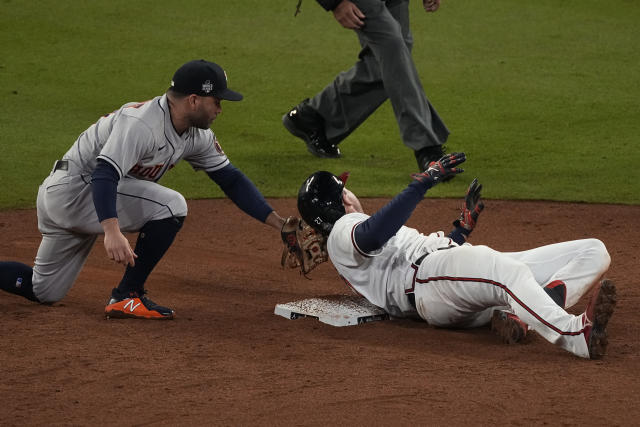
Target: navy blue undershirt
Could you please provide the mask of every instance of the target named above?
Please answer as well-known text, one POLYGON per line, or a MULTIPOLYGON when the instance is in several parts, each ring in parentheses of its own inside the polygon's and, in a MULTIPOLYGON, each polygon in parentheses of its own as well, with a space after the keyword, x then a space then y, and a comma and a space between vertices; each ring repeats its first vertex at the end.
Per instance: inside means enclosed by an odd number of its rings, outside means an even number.
MULTIPOLYGON (((238 207, 246 213, 259 221, 264 222, 273 209, 266 201, 254 184, 239 170, 230 163, 228 165, 214 172, 207 172, 208 175, 238 207)), ((109 218, 117 217, 116 205, 117 191, 119 176, 115 168, 105 161, 99 159, 97 166, 92 175, 93 199, 99 222, 109 218)))
POLYGON ((269 215, 274 210, 266 201, 263 196, 248 177, 242 172, 230 163, 226 166, 213 172, 207 172, 208 175, 238 207, 246 213, 259 221, 264 222, 269 215))
POLYGON ((119 175, 114 167, 102 159, 98 159, 96 167, 92 175, 92 193, 94 205, 100 222, 106 219, 117 217, 116 205, 117 191, 117 187, 119 179, 119 175))
MULTIPOLYGON (((354 238, 357 245, 364 252, 369 253, 381 248, 389 239, 395 235, 400 228, 407 221, 418 204, 423 198, 426 192, 434 183, 431 182, 412 181, 405 190, 400 193, 382 208, 365 221, 357 225, 354 232, 354 238)), ((458 226, 447 235, 458 244, 464 243, 469 233, 466 229, 458 226)))

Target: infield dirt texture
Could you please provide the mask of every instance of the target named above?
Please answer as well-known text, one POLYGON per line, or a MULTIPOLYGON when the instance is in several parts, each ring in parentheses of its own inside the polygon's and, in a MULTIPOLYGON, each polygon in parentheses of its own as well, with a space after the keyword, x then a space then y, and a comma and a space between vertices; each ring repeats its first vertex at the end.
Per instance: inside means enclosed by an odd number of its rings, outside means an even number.
MULTIPOLYGON (((280 270, 280 236, 233 207, 211 180, 182 163, 160 182, 185 194, 191 211, 175 243, 148 280, 151 299, 175 309, 178 318, 170 322, 104 320, 103 312, 109 293, 122 277, 122 269, 108 261, 100 238, 75 285, 63 302, 46 307, 0 292, 0 425, 394 425, 637 425, 640 418, 640 265, 640 185, 639 112, 640 3, 636 0, 443 1, 437 14, 424 14, 419 0, 410 0, 414 57, 428 96, 452 131, 447 150, 467 152, 466 172, 450 183, 432 188, 408 222, 424 232, 449 230, 469 181, 478 176, 487 206, 470 241, 504 251, 520 250, 564 240, 597 237, 605 243, 613 259, 607 276, 618 285, 618 306, 611 321, 609 353, 600 361, 581 360, 535 336, 521 345, 504 346, 489 330, 440 330, 416 321, 394 320, 338 329, 307 318, 291 321, 272 314, 276 303, 349 292, 329 263, 319 267, 308 280, 293 271, 280 270)), ((302 15, 292 17, 297 0, 184 0, 38 1, 2 0, 0 10, 0 259, 32 264, 40 241, 34 209, 38 185, 78 135, 99 117, 130 101, 144 101, 165 91, 177 66, 200 57, 220 63, 228 71, 230 87, 246 95, 241 103, 226 102, 213 127, 226 153, 253 181, 282 215, 295 215, 295 195, 302 180, 315 170, 351 171, 350 188, 363 199, 364 208, 371 213, 407 185, 417 163, 402 142, 388 102, 342 144, 342 160, 315 159, 281 126, 280 117, 301 100, 316 93, 357 59, 357 37, 342 28, 312 0, 302 0, 302 15)))
MULTIPOLYGON (((178 315, 174 321, 105 320, 102 314, 109 291, 119 280, 122 272, 108 261, 99 240, 76 284, 62 303, 43 307, 11 295, 0 294, 0 373, 0 395, 5 396, 0 415, 0 425, 88 424, 159 425, 579 425, 636 425, 640 413, 638 406, 640 362, 637 271, 640 235, 637 227, 627 228, 640 214, 640 207, 531 202, 488 202, 471 242, 486 243, 499 250, 520 250, 565 239, 596 237, 605 241, 613 259, 608 275, 618 286, 619 304, 610 324, 609 352, 600 362, 577 358, 534 335, 526 344, 504 345, 487 329, 463 330, 435 329, 419 321, 395 320, 338 328, 310 319, 287 320, 272 313, 276 304, 310 297, 349 293, 329 263, 319 266, 308 281, 295 271, 279 269, 279 236, 255 221, 246 221, 228 200, 190 201, 190 214, 175 243, 151 277, 150 296, 159 303, 170 305, 178 315), (215 226, 202 226, 211 223, 211 214, 216 216, 215 226)), ((0 252, 26 262, 32 258, 39 241, 34 211, 0 213, 0 252)), ((446 229, 458 212, 459 200, 424 200, 408 223, 425 230, 446 229)), ((294 200, 269 200, 282 213, 294 212, 294 200)), ((367 199, 363 204, 368 211, 382 206, 383 199, 367 199)), ((584 300, 574 308, 583 309, 584 300)))

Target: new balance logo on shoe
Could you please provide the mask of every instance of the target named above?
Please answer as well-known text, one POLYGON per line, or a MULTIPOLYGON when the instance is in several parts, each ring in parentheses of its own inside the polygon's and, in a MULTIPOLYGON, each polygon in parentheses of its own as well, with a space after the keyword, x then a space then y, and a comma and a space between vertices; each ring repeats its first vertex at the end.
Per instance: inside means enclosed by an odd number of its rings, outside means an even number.
POLYGON ((135 302, 134 299, 130 299, 124 306, 124 310, 125 309, 129 308, 130 312, 134 312, 134 311, 137 307, 141 305, 141 302, 136 303, 138 304, 133 303, 135 302))

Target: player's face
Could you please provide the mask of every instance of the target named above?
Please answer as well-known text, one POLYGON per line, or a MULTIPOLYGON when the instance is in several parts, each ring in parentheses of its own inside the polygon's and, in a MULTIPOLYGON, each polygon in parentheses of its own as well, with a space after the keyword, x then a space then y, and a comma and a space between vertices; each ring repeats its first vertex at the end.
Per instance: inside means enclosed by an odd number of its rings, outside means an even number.
POLYGON ((357 197, 351 191, 344 187, 342 197, 345 208, 346 213, 356 213, 354 212, 362 213, 364 212, 362 207, 357 197))
POLYGON ((196 99, 196 107, 191 119, 192 123, 192 126, 202 129, 209 129, 212 123, 222 111, 221 102, 219 98, 208 96, 200 97, 199 95, 196 99))

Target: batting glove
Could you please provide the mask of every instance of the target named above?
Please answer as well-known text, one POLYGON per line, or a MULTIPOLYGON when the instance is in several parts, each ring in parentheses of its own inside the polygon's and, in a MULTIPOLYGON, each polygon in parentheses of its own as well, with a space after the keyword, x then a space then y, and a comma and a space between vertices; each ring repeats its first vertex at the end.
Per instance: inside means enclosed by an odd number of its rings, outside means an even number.
POLYGON ((411 175, 413 179, 426 184, 430 187, 447 178, 463 172, 465 170, 455 167, 464 162, 466 159, 465 153, 451 153, 445 155, 438 160, 430 163, 426 171, 414 174, 411 175))
POLYGON ((484 203, 480 200, 482 187, 478 182, 477 178, 472 181, 472 182, 468 188, 466 194, 464 204, 461 211, 459 219, 455 220, 453 223, 454 226, 463 228, 469 232, 471 232, 475 226, 480 213, 484 208, 484 203))

